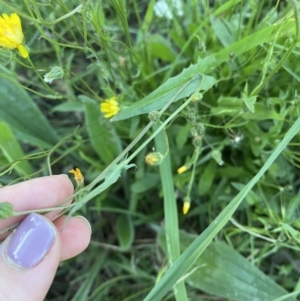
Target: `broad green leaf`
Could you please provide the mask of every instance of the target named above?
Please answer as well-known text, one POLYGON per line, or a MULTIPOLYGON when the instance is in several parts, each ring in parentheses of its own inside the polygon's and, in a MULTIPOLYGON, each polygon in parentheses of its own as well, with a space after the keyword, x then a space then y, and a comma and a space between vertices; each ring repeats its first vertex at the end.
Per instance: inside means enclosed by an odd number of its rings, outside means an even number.
POLYGON ((203 173, 201 173, 199 182, 198 191, 199 195, 203 195, 207 193, 211 188, 214 178, 216 174, 215 172, 216 172, 217 165, 215 161, 214 160, 210 160, 203 173))
POLYGON ((177 54, 172 47, 171 43, 163 37, 157 34, 153 35, 148 35, 146 39, 147 43, 148 50, 152 57, 158 58, 164 61, 171 62, 175 60, 177 55, 177 54))
POLYGON ((285 119, 284 115, 279 114, 275 112, 275 111, 261 103, 256 103, 254 106, 255 113, 249 112, 247 112, 243 113, 242 117, 246 120, 263 120, 267 119, 276 120, 283 120, 285 119))
POLYGON ((249 96, 244 93, 242 93, 242 97, 244 102, 246 106, 249 110, 250 111, 253 113, 255 112, 255 110, 254 106, 256 102, 257 96, 249 96))
MULTIPOLYGON (((269 277, 262 272, 232 248, 223 242, 212 242, 195 262, 192 266, 186 279, 189 284, 207 293, 221 297, 227 300, 260 301, 271 300, 278 297, 286 295, 286 291, 269 277)), ((181 250, 183 251, 193 242, 196 237, 185 232, 181 231, 180 234, 181 250)), ((159 234, 159 242, 166 254, 165 233, 159 234)), ((295 300, 290 297, 285 300, 295 300)))
POLYGON ((282 140, 259 171, 239 193, 232 200, 201 234, 194 240, 178 259, 170 268, 144 299, 144 301, 157 301, 162 299, 165 295, 176 283, 180 278, 184 276, 191 267, 208 246, 212 240, 226 224, 245 197, 251 190, 269 168, 276 159, 286 147, 293 137, 298 134, 300 127, 300 119, 299 117, 292 127, 291 127, 282 140))
POLYGON ((20 85, 17 81, 13 73, 4 67, 0 65, 0 121, 7 122, 18 138, 23 139, 32 144, 39 144, 42 146, 49 146, 56 144, 59 140, 59 139, 54 130, 37 106, 32 100, 27 93, 20 85))
POLYGON ((184 125, 179 127, 179 131, 178 129, 175 141, 176 139, 176 144, 179 150, 180 149, 185 145, 185 144, 188 138, 189 138, 191 126, 189 123, 187 123, 184 125))
POLYGON ((177 76, 171 78, 166 82, 149 95, 125 109, 120 111, 117 115, 112 118, 111 121, 117 121, 129 118, 137 115, 149 113, 153 111, 160 110, 174 97, 173 102, 177 101, 182 98, 190 96, 194 91, 200 87, 202 91, 206 91, 210 89, 216 83, 216 79, 210 76, 199 73, 203 70, 207 71, 206 70, 211 62, 207 60, 199 60, 197 64, 192 65, 184 70, 177 76))
POLYGON ((52 112, 83 112, 85 109, 85 107, 83 103, 72 101, 68 101, 70 102, 65 102, 54 107, 51 111, 52 112))
POLYGON ((112 162, 116 155, 117 154, 116 145, 114 142, 114 136, 113 129, 108 128, 112 126, 102 118, 99 106, 95 105, 96 104, 85 103, 85 107, 86 125, 91 141, 92 146, 99 156, 103 161, 107 165, 112 162))
POLYGON ((226 25, 225 26, 225 21, 218 18, 212 17, 210 19, 210 23, 215 32, 216 35, 224 47, 226 47, 230 45, 234 42, 234 39, 232 35, 229 31, 226 25))
POLYGON ((286 35, 293 32, 296 26, 294 20, 293 21, 294 15, 292 10, 286 16, 277 22, 271 25, 243 38, 212 55, 215 57, 216 63, 218 65, 229 60, 230 54, 234 53, 237 57, 238 56, 258 46, 273 40, 277 37, 279 31, 281 35, 286 35))
POLYGON ((131 191, 134 193, 141 193, 146 191, 149 190, 157 185, 160 181, 159 175, 155 173, 144 173, 146 174, 142 177, 144 178, 139 179, 131 185, 131 191))
POLYGON ((126 215, 120 215, 117 220, 116 225, 117 236, 119 241, 120 248, 124 251, 129 249, 131 247, 134 237, 134 228, 132 220, 130 216, 126 215))
POLYGON ((214 117, 215 115, 222 116, 234 116, 238 114, 242 111, 244 105, 243 101, 239 98, 235 97, 225 97, 221 96, 217 101, 217 106, 212 107, 211 109, 211 113, 214 117))
POLYGON ((25 155, 18 141, 11 130, 8 124, 4 122, 0 122, 0 148, 7 160, 11 163, 17 163, 14 167, 17 173, 21 176, 26 176, 30 175, 33 172, 31 167, 28 161, 24 159, 25 155))

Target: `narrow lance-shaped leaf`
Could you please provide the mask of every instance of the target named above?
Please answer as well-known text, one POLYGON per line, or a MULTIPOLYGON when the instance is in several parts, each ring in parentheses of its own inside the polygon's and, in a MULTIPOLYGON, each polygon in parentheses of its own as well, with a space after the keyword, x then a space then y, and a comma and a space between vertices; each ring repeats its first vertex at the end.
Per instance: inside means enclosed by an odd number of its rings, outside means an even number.
POLYGON ((111 121, 117 121, 126 119, 135 116, 142 114, 149 113, 153 111, 162 109, 174 96, 173 102, 175 102, 182 98, 190 96, 194 91, 200 87, 202 91, 206 91, 210 89, 216 82, 216 78, 202 74, 200 72, 206 71, 212 62, 212 60, 199 60, 197 64, 192 65, 184 70, 178 75, 171 78, 153 92, 141 100, 135 103, 129 107, 125 109, 120 111, 117 115, 112 118, 111 121), (178 94, 179 90, 185 85, 187 86, 178 94))

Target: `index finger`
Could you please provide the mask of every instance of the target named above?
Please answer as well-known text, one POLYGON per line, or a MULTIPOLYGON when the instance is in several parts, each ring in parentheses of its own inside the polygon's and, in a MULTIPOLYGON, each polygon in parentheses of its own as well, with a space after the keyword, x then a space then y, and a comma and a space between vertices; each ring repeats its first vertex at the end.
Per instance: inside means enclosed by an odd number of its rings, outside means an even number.
MULTIPOLYGON (((74 190, 72 183, 66 175, 55 175, 53 176, 47 176, 30 180, 13 185, 0 188, 0 202, 8 202, 12 204, 15 212, 52 207, 54 207, 62 203, 66 199, 72 195, 74 190)), ((25 216, 17 216, 4 220, 0 220, 0 230, 4 229, 22 220, 25 216)), ((50 220, 54 219, 58 211, 47 214, 47 216, 50 220)))

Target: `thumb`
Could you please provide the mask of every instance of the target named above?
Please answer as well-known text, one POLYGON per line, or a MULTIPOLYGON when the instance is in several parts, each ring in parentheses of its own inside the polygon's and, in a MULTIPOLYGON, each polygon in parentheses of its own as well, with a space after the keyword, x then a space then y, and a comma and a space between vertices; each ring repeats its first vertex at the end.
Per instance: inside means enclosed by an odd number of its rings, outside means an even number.
POLYGON ((55 275, 59 263, 61 246, 60 237, 56 231, 56 229, 52 223, 42 216, 34 213, 32 213, 25 218, 19 226, 17 230, 8 237, 0 246, 0 300, 11 301, 22 300, 42 301, 47 293, 55 275))

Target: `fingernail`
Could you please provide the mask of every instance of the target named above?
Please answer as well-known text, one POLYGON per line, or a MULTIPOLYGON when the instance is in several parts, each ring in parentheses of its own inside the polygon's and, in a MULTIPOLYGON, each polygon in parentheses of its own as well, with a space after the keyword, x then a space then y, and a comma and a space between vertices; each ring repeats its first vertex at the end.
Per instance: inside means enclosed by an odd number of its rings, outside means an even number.
POLYGON ((43 218, 39 215, 34 213, 30 213, 21 223, 11 239, 8 246, 7 251, 7 255, 13 262, 21 267, 26 268, 31 268, 38 264, 44 257, 50 249, 54 241, 55 237, 55 231, 51 225, 43 218))
POLYGON ((92 233, 92 228, 90 223, 85 217, 81 216, 74 216, 77 218, 83 219, 88 225, 90 229, 90 233, 92 233))
POLYGON ((66 174, 60 174, 59 176, 65 177, 69 179, 69 176, 66 174))

